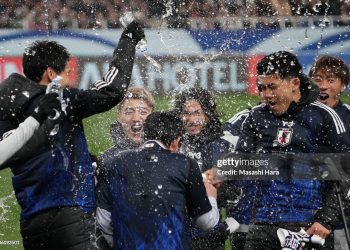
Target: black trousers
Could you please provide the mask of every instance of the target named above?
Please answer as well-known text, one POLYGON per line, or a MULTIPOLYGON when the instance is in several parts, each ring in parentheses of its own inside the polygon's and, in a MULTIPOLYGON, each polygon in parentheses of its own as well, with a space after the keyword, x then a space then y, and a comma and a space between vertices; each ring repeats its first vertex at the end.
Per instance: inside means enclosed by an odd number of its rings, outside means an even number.
POLYGON ((21 220, 20 224, 23 241, 23 245, 26 250, 41 250, 46 249, 55 250, 61 249, 72 250, 93 249, 97 249, 95 241, 95 225, 93 215, 85 213, 78 208, 74 207, 65 207, 63 208, 56 208, 45 211, 25 220, 21 220))
MULTIPOLYGON (((249 231, 247 235, 244 250, 281 250, 281 244, 279 240, 277 234, 277 229, 282 228, 292 231, 296 232, 300 231, 301 227, 308 228, 308 226, 299 224, 287 223, 282 223, 277 225, 264 224, 254 225, 250 226, 249 231)), ((322 250, 330 250, 334 249, 334 241, 333 234, 327 237, 327 238, 324 246, 314 245, 304 248, 305 250, 309 249, 322 250)))
POLYGON ((201 235, 196 236, 191 238, 191 249, 194 250, 224 250, 225 248, 225 242, 227 238, 228 240, 228 234, 225 228, 222 228, 214 230, 213 229, 208 231, 201 235))
POLYGON ((246 241, 246 237, 248 233, 246 232, 236 232, 231 235, 230 236, 231 249, 234 250, 243 250, 246 241))

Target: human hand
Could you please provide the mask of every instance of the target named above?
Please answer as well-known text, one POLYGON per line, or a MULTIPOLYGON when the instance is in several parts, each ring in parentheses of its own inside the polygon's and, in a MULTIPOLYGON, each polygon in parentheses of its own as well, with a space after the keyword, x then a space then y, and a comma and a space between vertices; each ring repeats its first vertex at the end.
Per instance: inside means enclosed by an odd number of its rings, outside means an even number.
POLYGON ((206 171, 202 174, 204 179, 213 185, 214 185, 215 188, 219 188, 221 185, 221 180, 218 179, 217 172, 218 168, 214 167, 206 171))
POLYGON ((122 34, 122 37, 130 37, 135 45, 139 43, 142 39, 145 39, 145 36, 144 31, 142 27, 138 22, 134 21, 133 21, 126 27, 122 34))
POLYGON ((306 233, 309 235, 318 235, 323 239, 327 238, 330 235, 331 231, 324 227, 324 226, 317 222, 314 222, 309 229, 307 229, 306 233))
POLYGON ((32 115, 39 123, 41 123, 49 116, 55 116, 56 111, 54 110, 61 110, 61 103, 58 98, 58 94, 56 93, 48 93, 50 94, 45 94, 40 100, 39 104, 37 108, 32 115))
POLYGON ((210 183, 206 181, 204 181, 204 184, 208 197, 212 197, 216 199, 217 197, 217 189, 210 183))

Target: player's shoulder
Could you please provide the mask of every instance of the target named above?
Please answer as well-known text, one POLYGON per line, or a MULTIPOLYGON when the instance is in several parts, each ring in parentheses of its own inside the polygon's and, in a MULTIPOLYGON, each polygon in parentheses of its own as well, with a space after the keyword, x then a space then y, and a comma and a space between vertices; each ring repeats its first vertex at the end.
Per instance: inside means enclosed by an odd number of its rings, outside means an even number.
POLYGON ((343 123, 340 117, 336 111, 332 108, 318 101, 317 101, 310 103, 309 107, 314 110, 316 110, 320 113, 323 120, 329 120, 333 122, 336 128, 337 134, 342 133, 346 131, 343 123))
POLYGON ((350 105, 343 103, 342 102, 341 107, 348 112, 350 112, 350 105))
POLYGON ((240 120, 241 119, 246 117, 249 116, 250 112, 250 109, 245 109, 237 113, 228 120, 227 123, 232 124, 233 124, 240 120))
POLYGON ((263 103, 259 104, 251 108, 250 111, 249 115, 253 115, 252 116, 259 114, 264 113, 266 112, 269 113, 269 110, 267 104, 263 103))

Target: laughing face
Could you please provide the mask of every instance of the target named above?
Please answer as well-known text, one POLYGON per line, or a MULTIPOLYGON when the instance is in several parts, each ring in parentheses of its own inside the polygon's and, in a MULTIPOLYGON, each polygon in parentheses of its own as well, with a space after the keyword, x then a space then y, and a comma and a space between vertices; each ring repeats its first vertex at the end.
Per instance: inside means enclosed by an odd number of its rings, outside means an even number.
POLYGON ((284 114, 288 109, 290 105, 293 101, 297 102, 300 98, 300 82, 299 78, 295 77, 287 78, 282 80, 276 73, 271 75, 262 75, 258 77, 258 86, 261 91, 262 98, 267 105, 269 105, 271 111, 274 115, 279 116, 284 114))
POLYGON ((185 102, 183 106, 183 110, 182 119, 183 120, 186 131, 189 135, 196 135, 200 133, 205 127, 208 119, 203 110, 199 102, 198 102, 194 100, 190 100, 185 102))
POLYGON ((346 86, 345 85, 341 80, 341 79, 331 72, 331 70, 325 69, 321 69, 319 70, 313 74, 312 78, 316 84, 317 84, 320 89, 320 92, 319 101, 328 106, 333 108, 337 105, 340 99, 340 94, 344 91, 346 86))
POLYGON ((126 99, 123 103, 118 113, 118 120, 121 124, 124 132, 129 138, 138 144, 142 142, 142 138, 143 126, 144 122, 148 115, 152 112, 152 108, 145 101, 141 99, 126 99))

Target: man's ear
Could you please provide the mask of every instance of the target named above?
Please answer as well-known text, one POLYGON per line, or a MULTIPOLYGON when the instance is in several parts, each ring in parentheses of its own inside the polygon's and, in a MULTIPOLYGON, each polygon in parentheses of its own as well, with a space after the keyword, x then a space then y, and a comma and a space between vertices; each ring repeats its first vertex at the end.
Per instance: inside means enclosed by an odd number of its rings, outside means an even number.
POLYGON ((47 75, 49 79, 50 82, 52 82, 52 81, 57 75, 57 73, 50 67, 49 67, 45 70, 47 71, 47 75))
POLYGON ((168 149, 173 152, 178 152, 180 149, 180 137, 178 137, 172 141, 169 146, 168 149))
POLYGON ((297 90, 300 89, 300 79, 297 77, 295 77, 291 79, 291 83, 293 86, 293 90, 297 90))
POLYGON ((344 84, 343 84, 342 88, 341 93, 344 92, 347 86, 344 84))
POLYGON ((48 85, 57 75, 57 73, 50 67, 48 67, 43 73, 42 78, 40 82, 40 84, 44 85, 48 85))

